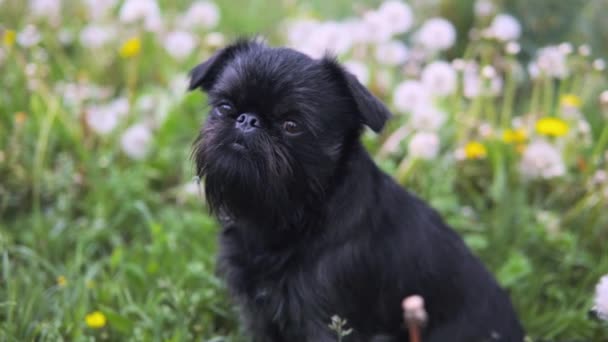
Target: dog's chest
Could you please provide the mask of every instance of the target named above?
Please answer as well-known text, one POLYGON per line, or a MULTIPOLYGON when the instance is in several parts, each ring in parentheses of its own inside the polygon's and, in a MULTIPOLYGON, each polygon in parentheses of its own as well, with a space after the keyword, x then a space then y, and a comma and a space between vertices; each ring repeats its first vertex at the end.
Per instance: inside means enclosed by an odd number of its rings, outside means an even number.
POLYGON ((282 334, 287 330, 296 330, 294 325, 302 324, 303 318, 320 309, 315 300, 317 287, 314 269, 314 263, 309 255, 304 257, 292 251, 284 252, 253 251, 237 239, 233 241, 223 241, 220 256, 220 270, 230 290, 239 302, 249 320, 256 326, 273 329, 282 334))

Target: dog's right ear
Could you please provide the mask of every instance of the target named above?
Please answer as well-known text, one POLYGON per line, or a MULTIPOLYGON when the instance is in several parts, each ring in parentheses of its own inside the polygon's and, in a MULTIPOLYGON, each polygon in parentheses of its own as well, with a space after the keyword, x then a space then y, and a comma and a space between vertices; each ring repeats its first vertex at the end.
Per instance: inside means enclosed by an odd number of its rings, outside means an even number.
POLYGON ((200 87, 203 91, 208 92, 213 86, 218 76, 226 65, 229 62, 234 59, 238 53, 251 49, 257 46, 261 46, 261 43, 254 40, 240 40, 216 52, 207 60, 197 66, 190 71, 190 83, 188 89, 190 91, 200 87))

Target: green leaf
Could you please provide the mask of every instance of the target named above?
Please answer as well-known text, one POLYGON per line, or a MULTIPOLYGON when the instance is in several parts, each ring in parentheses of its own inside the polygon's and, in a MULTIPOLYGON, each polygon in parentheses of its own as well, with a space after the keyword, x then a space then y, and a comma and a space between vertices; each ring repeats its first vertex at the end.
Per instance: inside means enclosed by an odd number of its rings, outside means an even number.
POLYGON ((505 287, 509 287, 515 284, 519 280, 532 272, 532 266, 526 256, 519 252, 514 252, 499 270, 498 275, 499 282, 505 287))

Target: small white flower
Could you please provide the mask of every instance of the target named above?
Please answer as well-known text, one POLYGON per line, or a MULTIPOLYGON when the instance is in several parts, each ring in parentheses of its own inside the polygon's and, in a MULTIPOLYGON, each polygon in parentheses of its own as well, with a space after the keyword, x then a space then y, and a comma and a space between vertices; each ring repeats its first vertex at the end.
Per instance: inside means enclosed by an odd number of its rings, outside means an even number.
POLYGON ((544 141, 538 140, 528 145, 523 154, 520 166, 520 170, 525 177, 532 178, 541 178, 548 179, 565 175, 566 168, 559 151, 555 147, 544 141))
POLYGON ((99 48, 110 42, 115 37, 115 33, 114 28, 91 24, 83 28, 83 29, 80 33, 80 43, 85 47, 95 49, 99 48))
POLYGON ((383 3, 378 10, 379 15, 384 18, 385 21, 391 25, 391 32, 394 34, 398 34, 403 33, 409 30, 413 23, 413 16, 411 8, 406 4, 400 1, 396 0, 390 0, 383 3))
POLYGON ((422 72, 421 79, 422 82, 427 89, 435 95, 440 96, 446 96, 451 94, 456 90, 457 82, 457 75, 455 70, 449 63, 442 61, 436 61, 427 65, 422 72))
POLYGON ((40 32, 38 30, 34 25, 27 25, 22 31, 17 34, 17 41, 20 46, 25 47, 30 47, 38 44, 41 38, 40 32))
POLYGON ((377 46, 375 52, 375 57, 377 61, 381 64, 389 66, 394 66, 399 65, 405 62, 407 58, 408 54, 408 50, 406 46, 400 41, 392 40, 385 43, 382 43, 377 46))
POLYGON ((61 10, 61 0, 29 0, 29 10, 31 14, 35 17, 41 18, 45 18, 51 21, 56 21, 59 17, 61 10))
POLYGON ((401 83, 396 87, 393 96, 393 103, 396 109, 401 112, 410 112, 416 109, 416 108, 429 105, 431 101, 429 92, 420 81, 407 80, 401 83))
POLYGON ((393 24, 387 21, 381 13, 377 11, 366 11, 363 16, 363 24, 365 27, 366 37, 366 41, 372 43, 378 43, 388 41, 392 37, 393 31, 393 24))
POLYGON ((421 45, 432 51, 443 50, 449 49, 455 43, 456 37, 456 31, 453 25, 448 20, 441 18, 431 18, 426 21, 416 34, 416 41, 421 45))
POLYGON ((146 125, 142 124, 135 124, 127 129, 123 134, 121 138, 121 145, 123 152, 133 159, 141 159, 146 156, 149 149, 149 146, 152 140, 152 134, 150 130, 146 125))
POLYGON ((193 51, 196 45, 196 41, 194 36, 191 33, 183 31, 176 31, 168 33, 164 40, 164 47, 167 52, 171 56, 176 59, 181 60, 189 56, 193 51))
POLYGON ((408 150, 409 156, 416 158, 427 159, 432 159, 436 157, 439 151, 439 138, 436 133, 422 132, 417 132, 411 139, 408 145, 408 150))
POLYGON ((596 286, 595 293, 593 310, 594 309, 600 319, 608 321, 608 275, 604 275, 600 280, 596 286))
POLYGON ((367 67, 364 63, 354 60, 350 60, 343 63, 343 65, 346 69, 348 71, 354 75, 358 80, 361 84, 366 85, 369 83, 369 71, 367 67))
POLYGON ((498 14, 493 20, 491 24, 489 29, 492 36, 498 40, 503 41, 507 41, 516 40, 520 37, 521 33, 521 26, 517 19, 510 15, 504 14, 498 14))
POLYGON ((101 106, 93 106, 86 109, 85 120, 88 126, 95 132, 99 134, 104 135, 110 133, 118 125, 119 121, 118 113, 112 111, 105 107, 101 106))
POLYGON ((442 126, 446 119, 446 114, 432 106, 422 105, 424 106, 419 106, 413 110, 410 119, 410 124, 414 130, 427 131, 433 132, 439 130, 441 126, 442 126))
POLYGON ((512 41, 510 42, 508 42, 505 47, 505 51, 510 55, 515 55, 519 53, 521 49, 519 43, 512 41))
POLYGON ((184 29, 191 29, 199 27, 206 29, 211 29, 217 26, 220 20, 220 11, 217 5, 210 1, 198 1, 191 5, 187 11, 181 19, 179 23, 184 29))

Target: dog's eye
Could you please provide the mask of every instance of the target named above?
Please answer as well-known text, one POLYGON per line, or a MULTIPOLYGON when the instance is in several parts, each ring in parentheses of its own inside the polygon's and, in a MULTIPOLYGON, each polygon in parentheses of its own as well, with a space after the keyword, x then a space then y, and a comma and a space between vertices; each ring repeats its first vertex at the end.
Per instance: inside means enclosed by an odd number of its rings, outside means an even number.
POLYGON ((283 122, 283 128, 286 132, 290 134, 294 134, 299 133, 300 130, 298 124, 293 121, 288 121, 290 120, 283 122))
POLYGON ((215 111, 218 116, 225 116, 230 115, 233 111, 233 107, 228 104, 220 104, 222 105, 218 105, 215 109, 215 111))

